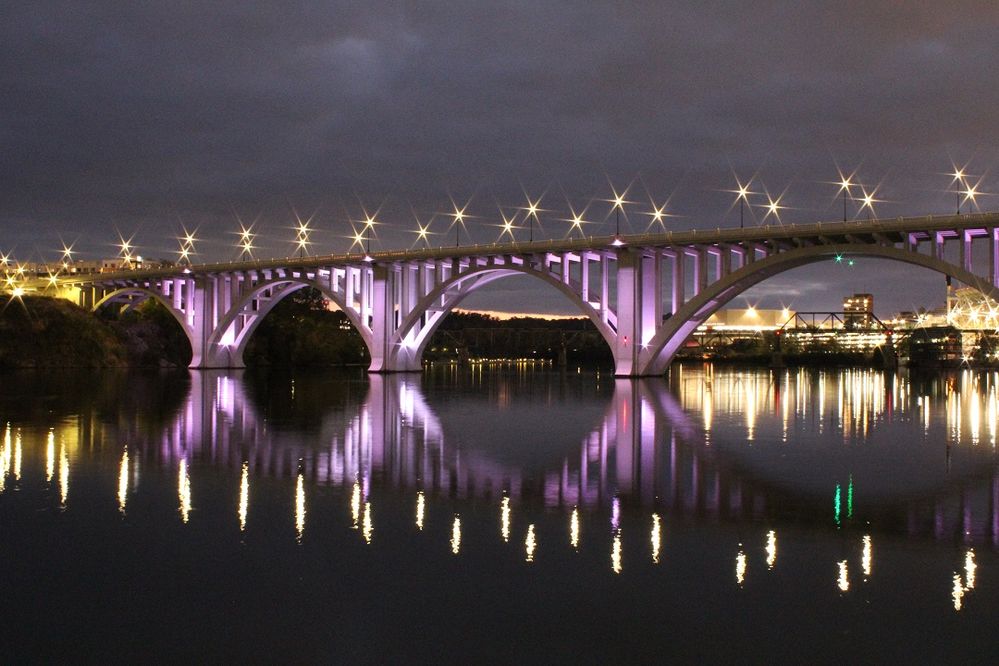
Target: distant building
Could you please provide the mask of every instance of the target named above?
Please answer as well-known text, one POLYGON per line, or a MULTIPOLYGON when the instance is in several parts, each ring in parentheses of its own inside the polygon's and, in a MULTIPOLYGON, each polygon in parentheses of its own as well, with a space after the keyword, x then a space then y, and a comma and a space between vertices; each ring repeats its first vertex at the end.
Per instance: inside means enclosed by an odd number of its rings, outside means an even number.
POLYGON ((755 333, 762 331, 779 329, 786 323, 795 316, 795 312, 788 309, 763 309, 751 308, 739 309, 737 308, 720 310, 711 315, 698 330, 706 330, 755 333))
POLYGON ((844 325, 848 330, 865 329, 869 328, 872 324, 874 312, 873 306, 874 302, 873 295, 868 293, 858 293, 843 299, 844 325))

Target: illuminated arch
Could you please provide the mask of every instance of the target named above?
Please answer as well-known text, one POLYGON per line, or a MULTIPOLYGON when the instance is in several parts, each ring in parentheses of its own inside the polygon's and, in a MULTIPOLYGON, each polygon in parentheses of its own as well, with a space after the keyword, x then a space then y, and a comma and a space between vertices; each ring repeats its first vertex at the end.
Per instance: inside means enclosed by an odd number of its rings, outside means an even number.
POLYGON ((446 316, 468 296, 487 284, 503 278, 519 275, 527 275, 538 279, 554 287, 563 294, 586 316, 591 320, 611 350, 615 347, 616 333, 612 326, 602 319, 601 313, 581 297, 581 289, 572 281, 568 284, 548 273, 528 266, 508 265, 502 267, 490 266, 473 269, 455 276, 443 282, 419 300, 415 307, 401 322, 390 342, 389 356, 385 363, 386 367, 393 369, 416 370, 420 368, 422 355, 429 341, 446 316), (423 318, 432 311, 428 318, 423 318))
POLYGON ((318 290, 345 314, 353 327, 357 330, 370 354, 372 347, 372 337, 369 329, 363 325, 357 312, 348 307, 342 298, 320 282, 301 278, 286 277, 259 283, 241 297, 222 317, 208 339, 208 347, 214 355, 224 350, 230 361, 242 365, 242 355, 250 338, 260 323, 278 303, 291 294, 308 287, 318 290), (244 309, 268 289, 275 290, 273 297, 263 303, 263 307, 252 312, 254 316, 235 336, 230 342, 224 339, 239 315, 244 314, 244 309))
MULTIPOLYGON (((188 323, 183 312, 177 310, 172 303, 165 296, 152 290, 139 287, 123 287, 106 294, 93 305, 92 311, 96 312, 107 304, 121 301, 124 297, 139 296, 138 302, 142 302, 150 298, 154 299, 164 306, 177 322, 184 333, 192 350, 192 357, 196 358, 198 354, 195 344, 195 337, 192 329, 188 323)), ((128 306, 134 304, 130 302, 128 306)))
POLYGON ((663 374, 676 353, 701 324, 716 311, 745 291, 766 279, 791 269, 825 260, 832 256, 862 256, 888 259, 920 266, 954 278, 977 289, 989 297, 999 300, 999 290, 987 280, 953 264, 922 254, 889 246, 872 245, 837 244, 800 248, 779 253, 749 264, 711 284, 699 294, 688 301, 660 328, 640 357, 639 374, 646 375, 663 374))

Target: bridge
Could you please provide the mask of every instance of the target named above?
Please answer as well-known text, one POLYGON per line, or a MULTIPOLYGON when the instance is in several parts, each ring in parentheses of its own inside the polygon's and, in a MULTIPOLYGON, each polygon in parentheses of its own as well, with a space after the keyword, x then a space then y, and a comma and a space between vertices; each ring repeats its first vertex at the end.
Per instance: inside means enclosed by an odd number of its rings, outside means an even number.
POLYGON ((899 261, 937 271, 999 300, 999 212, 846 222, 770 225, 741 229, 713 229, 426 249, 221 263, 62 277, 25 284, 24 291, 57 295, 94 310, 113 304, 124 308, 151 297, 165 305, 185 331, 193 350, 191 368, 243 368, 243 352, 256 326, 280 300, 299 289, 314 287, 346 314, 370 351, 370 372, 400 372, 421 370, 423 350, 442 320, 469 295, 489 283, 509 276, 529 275, 556 288, 590 320, 612 351, 617 376, 661 376, 680 347, 711 314, 752 286, 781 272, 834 257, 874 257, 899 261), (973 250, 988 258, 986 270, 973 270, 973 250))

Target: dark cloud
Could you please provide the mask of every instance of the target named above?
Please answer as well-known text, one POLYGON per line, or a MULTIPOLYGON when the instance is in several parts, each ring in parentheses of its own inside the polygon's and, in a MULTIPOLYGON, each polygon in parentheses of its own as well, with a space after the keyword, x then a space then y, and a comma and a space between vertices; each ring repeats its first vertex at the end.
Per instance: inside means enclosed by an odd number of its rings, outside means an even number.
MULTIPOLYGON (((26 254, 51 250, 61 233, 92 254, 106 254, 117 224, 153 254, 169 254, 179 220, 201 227, 205 255, 226 256, 233 209, 261 220, 262 240, 275 253, 289 251, 290 205, 317 214, 322 250, 346 248, 347 215, 359 216, 358 199, 382 208, 381 242, 388 248, 412 243, 410 205, 425 217, 446 207, 448 192, 463 200, 473 194, 471 238, 483 242, 494 239, 495 201, 515 205, 523 199, 519 183, 563 209, 562 189, 579 202, 607 195, 606 175, 623 184, 640 174, 660 201, 670 194, 681 228, 735 224, 727 194, 733 167, 745 177, 756 172, 770 191, 786 193, 791 222, 835 218, 835 162, 882 186, 884 216, 950 211, 945 172, 951 159, 971 162, 988 189, 999 190, 994 170, 999 138, 999 92, 994 71, 999 10, 994 3, 470 2, 464 3, 384 2, 348 3, 6 3, 0 10, 0 233, 0 246, 26 254)), ((491 301, 523 301, 516 286, 491 301)), ((546 232, 560 236, 566 229, 552 218, 546 232)), ((606 210, 596 205, 590 215, 601 221, 606 210)), ((818 282, 832 274, 812 271, 818 282)))

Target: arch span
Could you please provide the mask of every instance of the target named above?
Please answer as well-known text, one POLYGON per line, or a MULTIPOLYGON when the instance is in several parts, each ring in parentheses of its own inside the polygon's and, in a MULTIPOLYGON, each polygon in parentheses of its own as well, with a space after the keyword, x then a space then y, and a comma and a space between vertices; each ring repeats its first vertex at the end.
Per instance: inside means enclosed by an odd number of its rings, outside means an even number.
POLYGON ((120 301, 125 297, 139 296, 139 303, 152 298, 159 302, 176 321, 185 335, 192 350, 192 366, 200 354, 195 341, 195 335, 183 312, 178 311, 170 301, 161 294, 149 289, 138 287, 124 287, 107 293, 93 304, 92 311, 96 312, 108 304, 120 301))
POLYGON ((257 284, 228 309, 208 338, 206 353, 203 358, 202 367, 243 367, 243 354, 250 338, 263 319, 285 298, 304 288, 314 288, 338 307, 345 315, 361 337, 370 354, 373 347, 370 329, 361 320, 357 312, 343 301, 342 297, 320 282, 302 278, 284 277, 257 284), (264 292, 271 292, 268 298, 262 299, 264 292))
POLYGON ((572 280, 565 282, 546 272, 526 265, 507 265, 502 267, 486 266, 464 272, 443 282, 419 300, 410 313, 402 319, 391 339, 380 367, 375 367, 376 361, 374 355, 371 371, 416 371, 422 367, 422 355, 430 339, 448 314, 470 295, 487 284, 508 277, 526 275, 540 280, 554 287, 569 299, 594 325, 612 351, 616 345, 616 332, 611 323, 604 320, 600 312, 582 298, 582 288, 572 280))
POLYGON ((999 301, 999 290, 988 281, 956 265, 917 252, 884 245, 829 244, 788 250, 751 263, 713 283, 685 304, 657 331, 640 357, 639 375, 658 375, 664 373, 675 354, 700 325, 712 314, 741 293, 766 279, 791 269, 825 260, 835 255, 883 258, 924 267, 954 278, 977 289, 987 296, 999 301))

